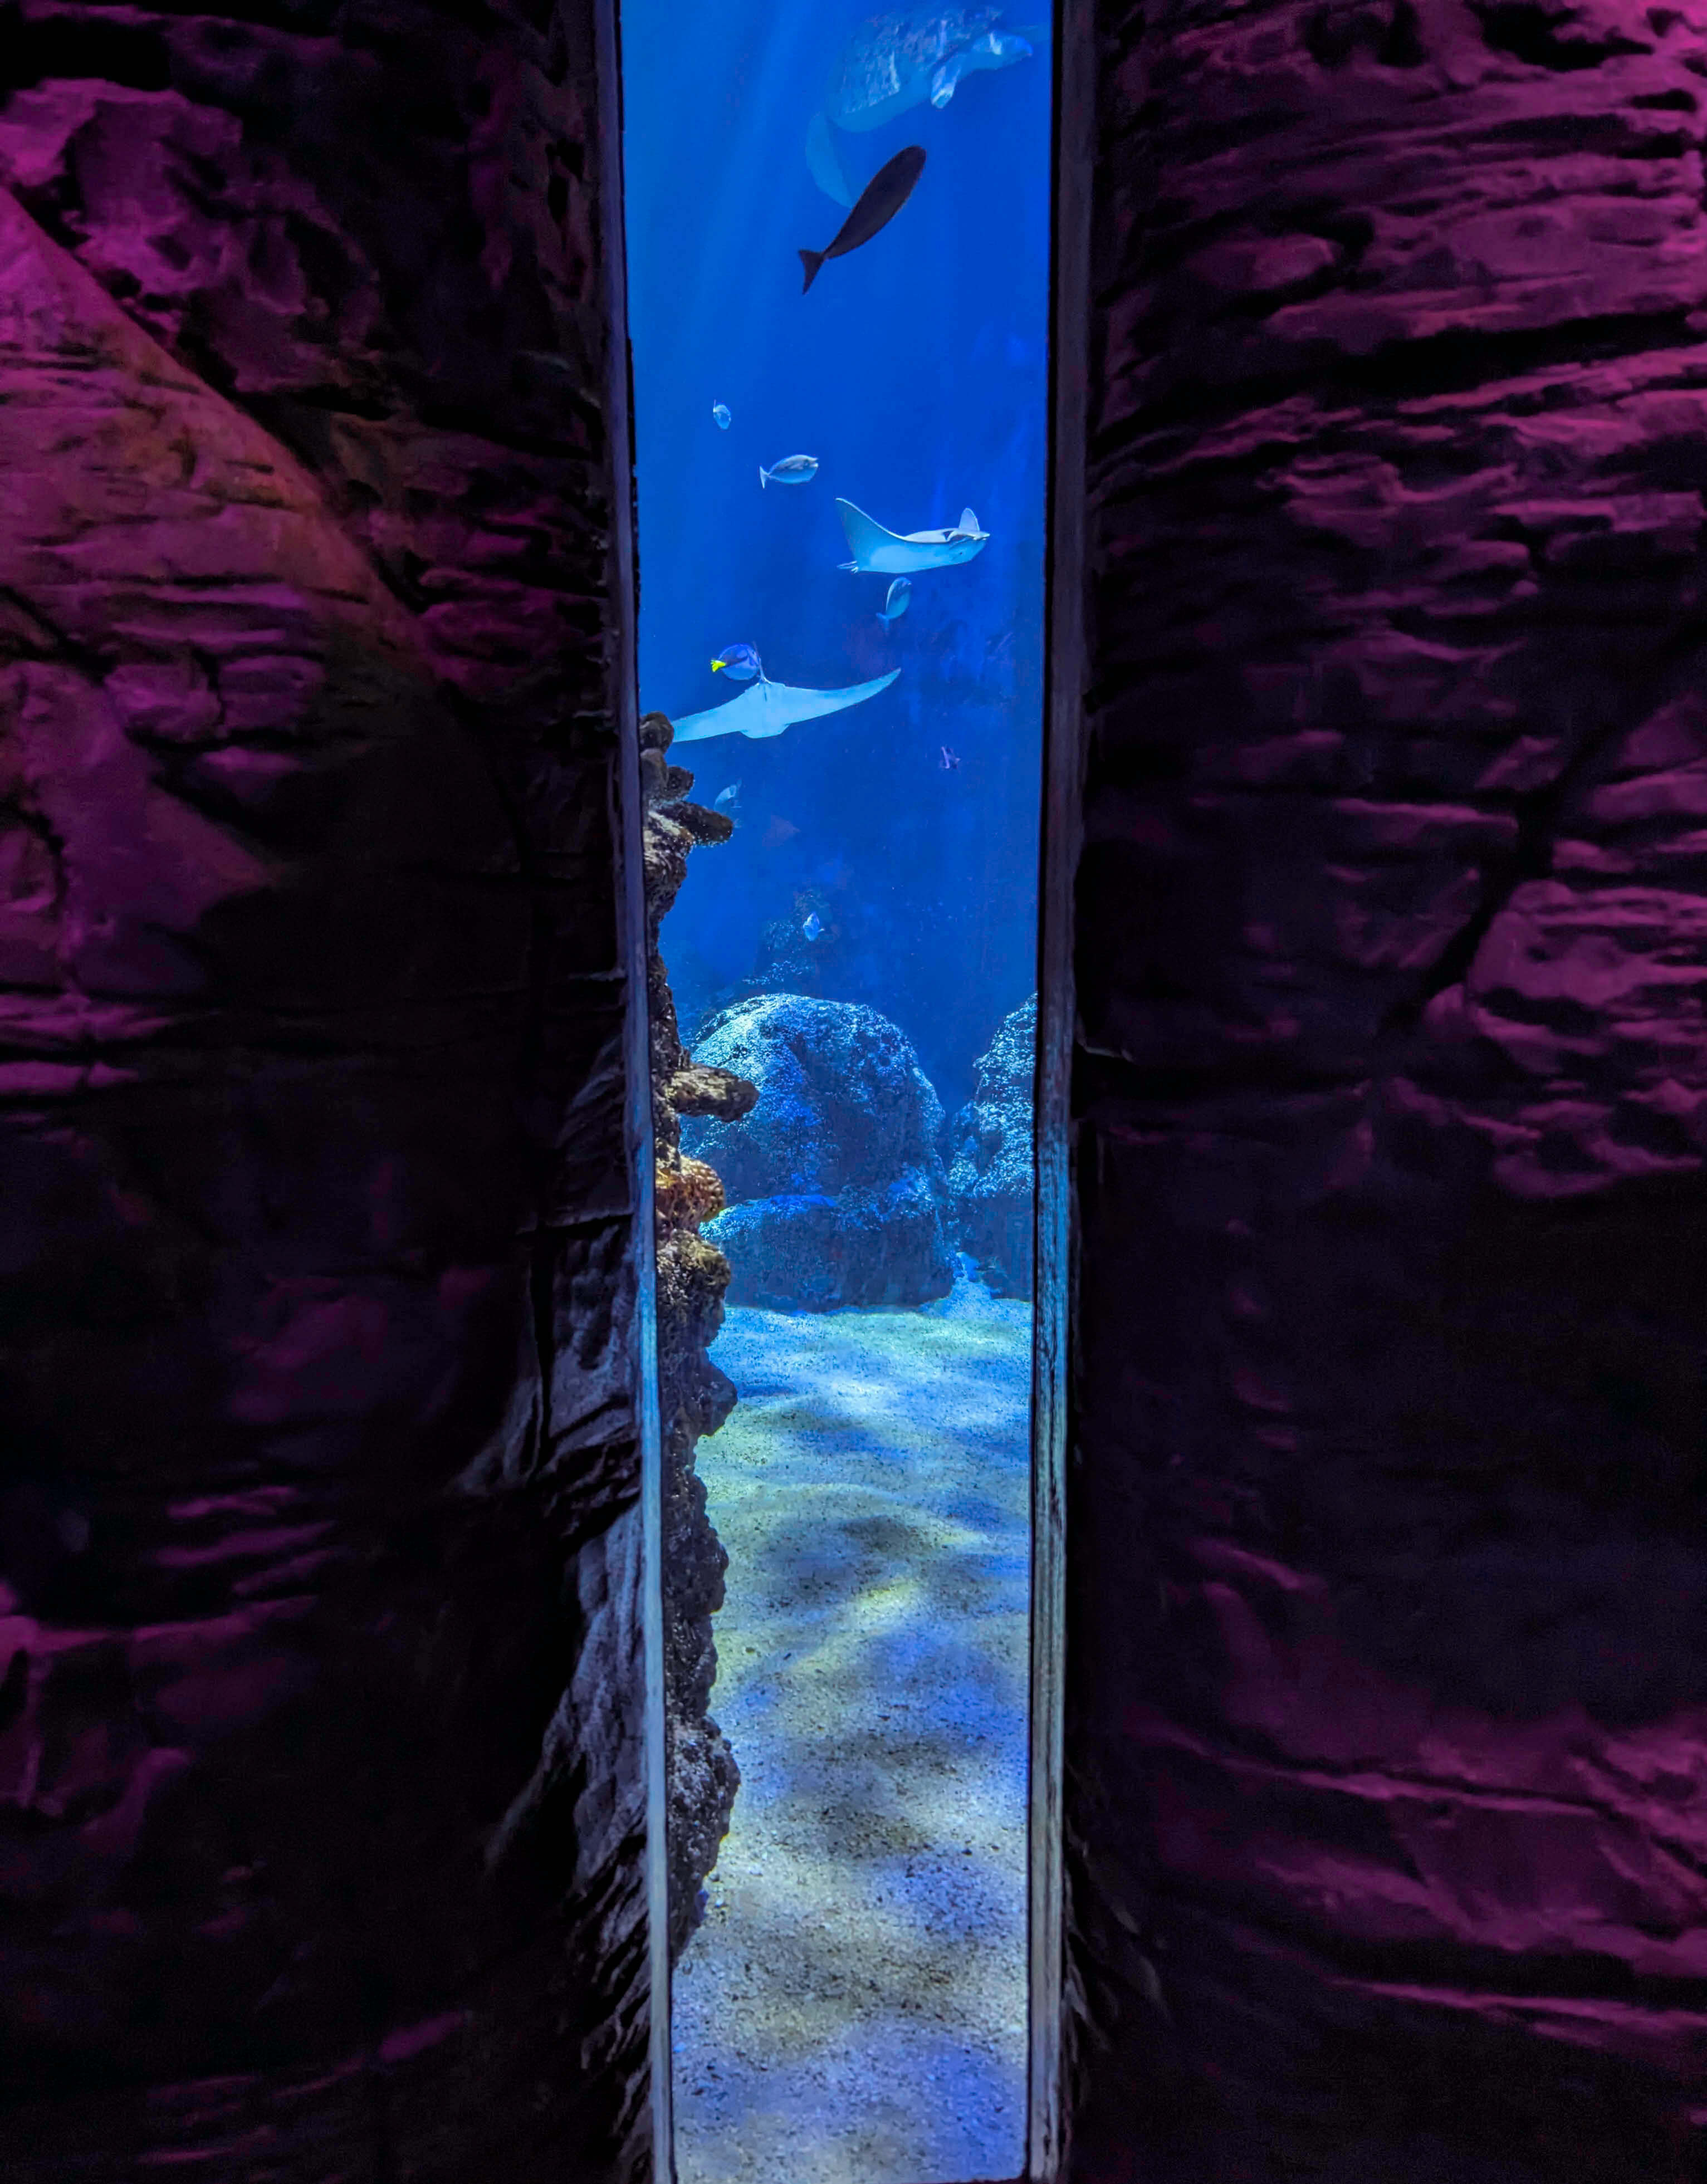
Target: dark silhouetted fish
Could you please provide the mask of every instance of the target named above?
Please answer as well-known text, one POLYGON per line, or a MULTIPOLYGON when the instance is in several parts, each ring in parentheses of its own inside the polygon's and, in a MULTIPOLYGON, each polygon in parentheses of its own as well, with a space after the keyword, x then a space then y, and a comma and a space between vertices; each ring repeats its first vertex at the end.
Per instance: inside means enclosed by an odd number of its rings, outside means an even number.
POLYGON ((926 162, 923 148, 912 145, 900 151, 879 170, 860 196, 836 236, 822 253, 802 249, 799 252, 805 270, 803 292, 810 288, 822 264, 828 259, 845 254, 872 239, 896 214, 911 193, 926 162))

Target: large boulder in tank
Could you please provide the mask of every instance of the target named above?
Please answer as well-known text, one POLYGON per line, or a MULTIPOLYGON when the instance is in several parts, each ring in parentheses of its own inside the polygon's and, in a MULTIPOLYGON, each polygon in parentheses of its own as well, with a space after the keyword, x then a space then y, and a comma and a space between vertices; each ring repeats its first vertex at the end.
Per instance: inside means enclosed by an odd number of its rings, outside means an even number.
POLYGON ((946 1219, 946 1182, 937 1146, 943 1111, 902 1032, 865 1006, 773 993, 742 1000, 707 1022, 695 1043, 695 1060, 731 1071, 760 1087, 756 1106, 739 1120, 701 1119, 683 1124, 683 1142, 721 1178, 728 1208, 702 1230, 731 1263, 730 1301, 788 1310, 916 1305, 950 1292, 953 1271, 946 1219))
POLYGON ((996 1294, 1029 1296, 1033 1290, 1034 1098, 1037 1005, 1035 995, 1002 1021, 977 1066, 975 1098, 956 1113, 948 1134, 953 1220, 960 1247, 979 1262, 979 1276, 996 1294))

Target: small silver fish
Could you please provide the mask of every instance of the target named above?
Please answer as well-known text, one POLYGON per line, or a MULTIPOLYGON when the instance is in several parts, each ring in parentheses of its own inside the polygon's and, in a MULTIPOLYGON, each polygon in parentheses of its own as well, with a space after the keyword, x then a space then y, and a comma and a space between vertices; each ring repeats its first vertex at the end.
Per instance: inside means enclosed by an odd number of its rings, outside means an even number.
POLYGON ((912 587, 909 579, 899 577, 890 586, 883 610, 879 611, 877 618, 887 629, 907 610, 912 587))
POLYGON ((795 454, 784 459, 767 469, 761 464, 759 470, 761 488, 769 482, 789 485, 801 485, 812 482, 819 466, 817 459, 806 454, 795 454))
POLYGON ((720 429, 727 431, 732 421, 730 410, 726 404, 719 403, 713 405, 711 413, 715 421, 720 429))
POLYGON ((718 793, 714 800, 714 808, 728 817, 734 826, 739 827, 740 822, 739 782, 736 781, 718 793))
POLYGON ((810 941, 815 941, 823 931, 823 922, 817 912, 813 911, 804 922, 801 929, 806 938, 810 941))

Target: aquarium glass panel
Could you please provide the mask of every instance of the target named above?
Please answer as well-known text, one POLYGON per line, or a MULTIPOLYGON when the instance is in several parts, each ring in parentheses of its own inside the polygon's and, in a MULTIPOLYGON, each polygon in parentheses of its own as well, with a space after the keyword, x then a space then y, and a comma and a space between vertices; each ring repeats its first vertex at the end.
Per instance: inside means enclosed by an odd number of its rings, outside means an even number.
POLYGON ((676 2163, 683 2184, 789 2178, 922 2184, 1016 2176, 1024 2166, 1026 2037, 1026 1788, 1036 905, 1042 703, 1052 55, 1046 12, 969 4, 883 14, 819 0, 622 0, 625 198, 639 501, 639 669, 652 971, 676 2163))

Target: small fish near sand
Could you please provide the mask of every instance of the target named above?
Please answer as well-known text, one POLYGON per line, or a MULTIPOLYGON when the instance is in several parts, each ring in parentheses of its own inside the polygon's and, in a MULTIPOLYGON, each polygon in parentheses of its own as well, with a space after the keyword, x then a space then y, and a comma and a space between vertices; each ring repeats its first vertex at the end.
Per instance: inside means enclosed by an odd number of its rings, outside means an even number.
POLYGON ((824 261, 843 255, 870 241, 897 213, 912 192, 925 164, 925 152, 918 146, 908 146, 899 152, 880 169, 863 191, 831 242, 821 253, 802 248, 799 253, 804 270, 803 293, 810 289, 824 261))
POLYGON ((959 769, 961 762, 958 755, 947 746, 941 746, 939 763, 940 770, 947 772, 959 769))
POLYGON ((897 577, 889 587, 884 609, 879 611, 877 617, 886 629, 907 611, 912 588, 910 581, 904 577, 897 577))
POLYGON ((793 454, 767 468, 761 465, 758 467, 761 490, 767 482, 794 486, 807 484, 815 477, 819 466, 817 459, 806 454, 793 454))
POLYGON ((823 921, 817 912, 813 911, 804 921, 801 930, 809 941, 817 941, 824 929, 823 921))
POLYGON ((724 671, 731 682, 750 682, 756 677, 764 679, 760 657, 753 645, 743 643, 727 646, 711 662, 712 672, 724 671))
POLYGON ((717 793, 713 800, 713 808, 728 818, 733 827, 739 828, 741 822, 740 782, 737 780, 717 793))
POLYGON ((720 430, 727 431, 732 423, 732 415, 728 406, 721 402, 713 405, 711 413, 714 420, 720 430))

